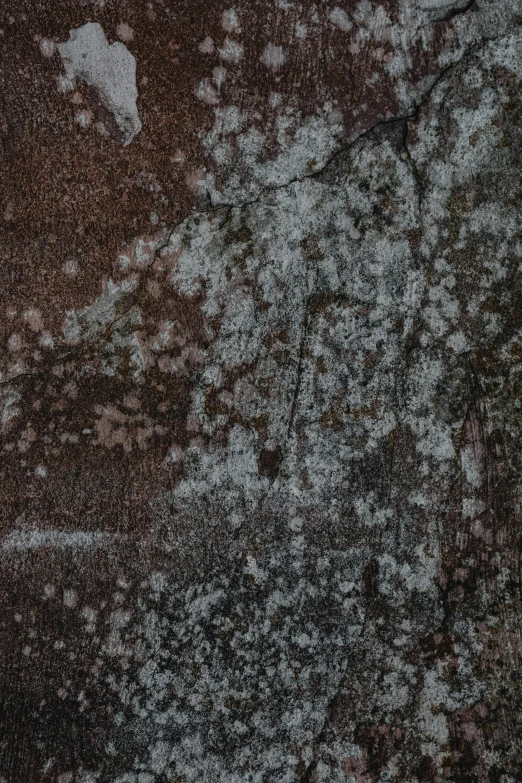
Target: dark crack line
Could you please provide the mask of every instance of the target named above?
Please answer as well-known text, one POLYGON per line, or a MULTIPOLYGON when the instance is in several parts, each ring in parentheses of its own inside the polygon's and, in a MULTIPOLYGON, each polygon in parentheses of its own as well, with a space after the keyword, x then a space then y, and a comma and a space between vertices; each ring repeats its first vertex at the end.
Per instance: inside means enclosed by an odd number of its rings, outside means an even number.
MULTIPOLYGON (((335 708, 347 681, 348 671, 348 656, 347 655, 341 665, 339 681, 332 696, 326 705, 324 721, 316 738, 312 743, 311 747, 312 751, 312 758, 302 775, 300 783, 312 783, 312 777, 317 768, 320 758, 320 746, 328 740, 328 731, 335 708)), ((355 643, 362 641, 367 629, 367 623, 371 614, 371 610, 367 607, 365 611, 360 633, 355 643)))
MULTIPOLYGON (((432 93, 452 69, 458 66, 463 59, 471 54, 474 47, 470 47, 463 57, 443 71, 434 81, 428 91, 414 107, 402 117, 398 117, 378 124, 362 134, 352 143, 338 152, 328 161, 323 170, 337 157, 355 145, 361 139, 372 134, 380 127, 399 123, 403 123, 402 149, 405 159, 415 182, 418 200, 418 226, 423 232, 423 209, 427 187, 427 183, 420 172, 408 146, 409 123, 418 121, 421 110, 428 101, 432 93)), ((334 710, 346 682, 348 663, 347 657, 342 668, 342 672, 336 689, 325 710, 325 715, 322 727, 312 745, 312 758, 301 778, 301 783, 311 783, 320 760, 320 748, 328 739, 328 732, 334 710)), ((405 377, 414 348, 415 338, 421 326, 417 323, 427 294, 428 287, 425 273, 423 286, 412 320, 412 333, 403 335, 405 342, 403 348, 405 352, 400 381, 396 376, 395 392, 398 419, 396 426, 400 426, 402 418, 402 407, 401 402, 405 395, 405 377)), ((395 455, 395 442, 391 451, 388 499, 388 506, 392 500, 393 478, 395 455)), ((360 634, 359 640, 365 636, 372 613, 367 606, 360 634)), ((382 537, 384 530, 379 530, 378 548, 382 550, 382 537)), ((315 173, 306 178, 317 176, 315 173)))
POLYGON ((469 0, 462 6, 456 6, 448 10, 448 12, 442 17, 435 21, 442 22, 448 22, 460 15, 463 15, 470 11, 476 3, 476 0, 469 0))
MULTIPOLYGON (((330 722, 330 718, 333 711, 342 691, 344 685, 346 672, 343 671, 338 685, 332 697, 326 706, 324 722, 318 735, 312 746, 312 758, 305 770, 301 779, 301 783, 312 783, 312 778, 317 768, 319 761, 319 751, 320 747, 326 739, 330 722)), ((346 664, 345 669, 348 668, 346 664)))
MULTIPOLYGON (((82 343, 54 360, 42 370, 22 372, 15 376, 0 382, 1 388, 21 381, 25 379, 45 376, 58 364, 80 353, 86 348, 104 340, 121 320, 126 317, 135 304, 138 296, 158 254, 168 245, 174 232, 190 220, 200 216, 217 213, 225 211, 225 217, 219 229, 222 230, 229 221, 234 210, 239 212, 259 202, 267 194, 288 188, 295 184, 320 177, 340 156, 344 155, 362 141, 382 128, 399 123, 406 123, 418 120, 421 109, 426 104, 435 88, 445 79, 447 75, 477 50, 483 47, 488 43, 506 36, 486 38, 471 45, 456 62, 450 64, 437 76, 418 102, 403 114, 393 118, 384 119, 357 135, 352 141, 336 150, 320 169, 305 175, 293 178, 278 186, 262 188, 256 197, 238 204, 230 203, 219 204, 204 210, 194 211, 167 229, 167 239, 155 251, 153 260, 145 269, 132 296, 131 304, 116 318, 105 327, 93 340, 82 343)), ((422 185, 422 180, 406 145, 407 129, 403 141, 404 150, 418 184, 422 185)), ((295 414, 295 394, 292 408, 295 414)), ((476 1, 472 0, 470 7, 476 1)))
POLYGON ((420 172, 416 162, 410 152, 408 144, 409 126, 409 122, 407 119, 403 121, 403 129, 402 144, 403 158, 406 162, 416 183, 418 198, 419 226, 422 228, 422 224, 423 206, 427 188, 427 184, 420 172))
MULTIPOLYGON (((382 120, 360 134, 348 144, 335 151, 321 169, 301 177, 296 177, 279 186, 263 188, 255 198, 238 204, 220 204, 194 214, 192 216, 225 211, 225 217, 219 228, 220 231, 228 224, 234 211, 240 212, 248 207, 260 202, 264 196, 272 192, 283 190, 295 184, 306 180, 319 178, 340 157, 383 128, 402 125, 402 151, 415 181, 418 196, 419 226, 422 231, 422 218, 423 206, 427 185, 422 177, 414 159, 410 153, 407 142, 409 122, 418 120, 420 112, 429 99, 432 93, 451 71, 455 68, 477 48, 484 45, 484 41, 470 46, 457 62, 451 64, 438 75, 417 103, 412 106, 405 114, 382 120)), ((302 384, 303 368, 306 345, 310 328, 310 307, 315 287, 315 283, 306 297, 301 330, 296 377, 287 430, 286 449, 294 427, 302 384)), ((422 326, 416 324, 426 295, 427 287, 425 276, 424 284, 412 321, 412 332, 405 336, 405 355, 401 375, 401 391, 397 391, 397 397, 404 396, 405 375, 409 364, 410 356, 414 349, 414 338, 422 326)), ((283 455, 277 475, 270 484, 253 510, 247 517, 254 518, 262 509, 279 477, 284 461, 283 455)), ((395 456, 393 447, 391 458, 389 496, 391 501, 393 472, 395 456)), ((175 229, 191 218, 187 218, 170 231, 169 239, 175 229)), ((302 783, 309 783, 309 778, 304 777, 302 783)), ((379 535, 379 546, 381 545, 382 529, 379 535)), ((367 618, 366 615, 362 633, 364 633, 367 618)), ((399 419, 401 416, 399 402, 398 409, 399 419)))
POLYGON ((300 333, 299 350, 294 389, 288 423, 286 442, 276 475, 270 482, 268 487, 250 515, 252 518, 261 511, 274 485, 279 477, 284 460, 284 455, 288 448, 288 443, 291 436, 295 420, 302 382, 303 368, 305 349, 308 336, 310 321, 310 305, 314 293, 315 283, 309 292, 305 301, 300 333))
MULTIPOLYGON (((366 138, 371 136, 381 128, 411 121, 418 121, 422 108, 426 105, 435 89, 450 73, 461 65, 464 61, 491 42, 505 38, 505 34, 495 37, 486 37, 470 44, 456 61, 451 63, 440 71, 426 90, 405 112, 394 117, 382 119, 369 128, 361 132, 349 142, 335 150, 322 167, 310 173, 294 177, 280 185, 262 187, 255 197, 236 204, 226 202, 214 205, 210 208, 196 214, 207 214, 225 209, 229 211, 223 225, 227 222, 232 210, 240 211, 259 202, 265 195, 285 189, 295 184, 319 178, 335 162, 337 158, 345 154, 366 138)), ((477 1, 473 0, 472 4, 477 1)))
POLYGON ((305 303, 301 331, 296 377, 287 430, 287 439, 289 439, 293 429, 302 382, 303 368, 305 348, 308 337, 310 321, 310 305, 313 294, 313 290, 308 293, 305 303))
MULTIPOLYGON (((296 184, 321 177, 339 157, 344 155, 366 138, 371 136, 381 128, 398 124, 410 119, 416 119, 416 107, 402 115, 381 120, 374 125, 360 133, 347 144, 342 146, 335 150, 322 167, 310 173, 295 177, 280 185, 270 186, 264 186, 254 198, 238 203, 221 203, 200 214, 206 214, 226 209, 231 211, 235 210, 239 212, 260 202, 264 196, 286 189, 296 184)), ((223 224, 224 226, 228 220, 228 215, 223 224)))
POLYGON ((436 16, 436 10, 431 12, 427 11, 428 21, 422 24, 418 27, 417 32, 422 31, 428 28, 433 28, 437 25, 443 25, 448 23, 457 17, 466 15, 476 4, 476 0, 469 0, 462 6, 457 5, 450 8, 440 17, 436 16))

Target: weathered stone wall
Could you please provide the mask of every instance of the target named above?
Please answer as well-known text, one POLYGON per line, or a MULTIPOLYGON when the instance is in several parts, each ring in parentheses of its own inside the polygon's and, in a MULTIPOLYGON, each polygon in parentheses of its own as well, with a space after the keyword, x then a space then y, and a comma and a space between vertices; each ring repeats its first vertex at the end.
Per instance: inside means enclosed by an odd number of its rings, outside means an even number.
POLYGON ((521 602, 522 374, 522 7, 519 0, 335 2, 155 0, 6 0, 0 10, 0 408, 0 572, 0 780, 99 783, 517 783, 522 780, 521 602))

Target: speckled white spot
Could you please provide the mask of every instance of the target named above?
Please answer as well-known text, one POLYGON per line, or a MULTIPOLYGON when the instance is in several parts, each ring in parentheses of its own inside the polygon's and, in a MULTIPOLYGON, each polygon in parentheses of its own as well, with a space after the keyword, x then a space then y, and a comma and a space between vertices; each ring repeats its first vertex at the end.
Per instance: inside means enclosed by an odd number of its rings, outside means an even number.
POLYGON ((329 18, 330 22, 344 32, 347 32, 351 30, 353 26, 347 14, 344 10, 339 7, 335 7, 329 14, 329 18))
POLYGON ((227 33, 231 33, 240 29, 239 19, 237 12, 233 7, 224 11, 222 15, 222 27, 227 33))
POLYGON ((224 42, 223 46, 218 51, 221 58, 227 62, 234 63, 238 63, 243 57, 244 50, 242 45, 235 41, 227 37, 224 42))
POLYGON ((55 41, 49 38, 40 38, 40 50, 42 55, 47 58, 51 58, 54 54, 56 50, 56 45, 55 41))
POLYGON ((259 60, 267 67, 274 71, 280 69, 286 60, 286 56, 282 46, 270 43, 265 46, 265 47, 259 60))

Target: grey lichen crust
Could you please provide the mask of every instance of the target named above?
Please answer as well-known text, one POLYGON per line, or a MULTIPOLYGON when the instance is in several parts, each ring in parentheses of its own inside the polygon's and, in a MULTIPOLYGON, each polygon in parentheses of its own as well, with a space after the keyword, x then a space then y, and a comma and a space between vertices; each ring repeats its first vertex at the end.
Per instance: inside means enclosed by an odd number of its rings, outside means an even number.
POLYGON ((520 193, 521 35, 516 32, 470 53, 437 84, 414 122, 386 122, 331 160, 322 173, 262 194, 254 203, 193 217, 172 232, 160 262, 177 292, 201 296, 210 342, 192 397, 190 417, 200 434, 187 451, 183 481, 155 507, 156 534, 177 567, 154 574, 138 595, 113 613, 99 671, 118 701, 105 769, 92 778, 120 783, 277 781, 315 783, 493 780, 514 783, 522 770, 519 677, 520 631, 520 492, 522 224, 520 193))
MULTIPOLYGON (((362 575, 378 554, 372 540, 377 540, 394 514, 389 499, 388 451, 398 412, 393 373, 407 333, 399 324, 411 323, 421 271, 409 245, 418 219, 414 180, 394 141, 376 137, 337 163, 335 181, 310 180, 279 191, 248 208, 231 212, 223 229, 197 217, 174 234, 164 257, 175 254, 173 282, 180 291, 206 290, 205 316, 219 323, 192 407, 209 441, 205 448, 192 447, 184 480, 158 510, 160 530, 177 532, 164 540, 187 568, 199 524, 208 538, 209 514, 225 553, 223 565, 204 581, 185 587, 166 575, 142 602, 136 678, 120 683, 124 703, 132 693, 133 708, 117 732, 124 746, 142 724, 142 709, 154 717, 143 737, 145 758, 152 752, 156 774, 172 760, 175 771, 189 780, 261 780, 267 775, 290 781, 311 762, 313 741, 320 730, 327 705, 342 679, 347 659, 365 648, 364 622, 369 620, 372 597, 361 595, 362 575), (282 455, 279 471, 268 477, 259 474, 257 457, 260 447, 282 455), (185 514, 190 521, 189 541, 182 541, 171 514, 185 514), (228 432, 228 446, 219 448, 224 430, 228 432)), ((424 552, 425 539, 407 531, 411 565, 403 588, 409 599, 425 605, 415 617, 415 629, 424 634, 437 607, 436 590, 424 571, 433 567, 433 554, 424 552)), ((397 562, 386 563, 392 578, 397 562)))

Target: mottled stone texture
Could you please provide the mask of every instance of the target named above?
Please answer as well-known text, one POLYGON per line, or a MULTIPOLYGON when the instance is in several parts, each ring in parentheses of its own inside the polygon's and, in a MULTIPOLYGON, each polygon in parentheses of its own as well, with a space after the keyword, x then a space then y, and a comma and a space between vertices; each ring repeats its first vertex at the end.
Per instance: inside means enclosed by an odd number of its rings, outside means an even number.
POLYGON ((0 780, 4 783, 510 783, 522 782, 522 0, 236 0, 3 0, 0 11, 0 780))

